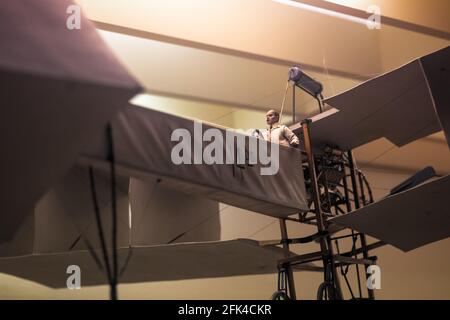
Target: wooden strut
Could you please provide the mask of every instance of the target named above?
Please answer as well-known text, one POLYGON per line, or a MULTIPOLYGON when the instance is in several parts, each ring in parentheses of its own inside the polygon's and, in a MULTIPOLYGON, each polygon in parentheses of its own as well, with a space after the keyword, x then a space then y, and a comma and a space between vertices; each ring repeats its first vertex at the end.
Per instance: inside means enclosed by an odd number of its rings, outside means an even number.
MULTIPOLYGON (((309 172, 313 197, 317 227, 319 233, 323 233, 325 230, 325 225, 324 216, 321 211, 319 187, 318 187, 313 150, 310 135, 310 127, 311 119, 305 119, 302 123, 303 134, 305 147, 307 153, 309 172)), ((334 256, 332 244, 329 236, 325 237, 321 237, 319 240, 324 270, 329 263, 331 267, 333 280, 336 292, 336 298, 342 299, 342 292, 339 279, 336 270, 334 263, 334 256)), ((324 274, 324 282, 329 280, 326 274, 324 274)))
MULTIPOLYGON (((287 241, 288 239, 286 220, 280 218, 279 220, 282 239, 285 258, 289 258, 290 254, 289 245, 287 241)), ((294 278, 292 267, 289 265, 284 269, 286 269, 286 273, 288 282, 289 296, 291 299, 296 300, 296 294, 294 278)))
MULTIPOLYGON (((360 207, 359 197, 358 192, 356 178, 356 173, 354 160, 353 156, 352 151, 348 151, 348 157, 352 187, 354 193, 354 197, 355 209, 359 209, 360 207)), ((361 234, 360 237, 362 249, 363 258, 368 260, 369 256, 367 246, 366 238, 364 234, 361 234)), ((373 300, 375 299, 374 290, 367 288, 368 292, 368 295, 369 299, 373 300)), ((366 277, 366 281, 369 277, 369 276, 365 271, 366 277)))
MULTIPOLYGON (((302 264, 304 263, 318 261, 322 259, 322 253, 319 251, 313 252, 300 255, 296 255, 291 257, 279 260, 278 263, 279 266, 283 266, 289 264, 302 264)), ((379 241, 374 243, 367 246, 367 250, 372 250, 386 245, 386 243, 382 241, 379 241)), ((350 251, 345 253, 341 253, 340 256, 350 257, 356 254, 361 254, 364 250, 361 248, 357 248, 354 252, 350 251)))

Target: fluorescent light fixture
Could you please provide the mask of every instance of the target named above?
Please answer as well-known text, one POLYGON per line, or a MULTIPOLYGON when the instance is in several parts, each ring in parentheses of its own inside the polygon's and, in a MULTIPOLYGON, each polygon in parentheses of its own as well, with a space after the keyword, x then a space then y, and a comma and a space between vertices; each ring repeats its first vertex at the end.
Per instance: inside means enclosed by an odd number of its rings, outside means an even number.
POLYGON ((292 0, 271 0, 278 3, 283 4, 317 13, 326 15, 337 18, 342 19, 361 24, 366 25, 367 25, 367 20, 365 19, 342 13, 318 7, 312 5, 306 4, 292 0))

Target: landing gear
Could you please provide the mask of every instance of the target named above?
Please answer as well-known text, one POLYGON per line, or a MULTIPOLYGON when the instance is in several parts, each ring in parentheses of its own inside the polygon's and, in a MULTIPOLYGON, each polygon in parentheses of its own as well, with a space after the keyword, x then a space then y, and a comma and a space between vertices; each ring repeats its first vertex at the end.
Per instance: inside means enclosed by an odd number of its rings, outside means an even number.
POLYGON ((323 282, 319 287, 317 293, 317 300, 334 300, 335 298, 335 290, 332 283, 328 282, 323 282))
POLYGON ((287 270, 283 268, 280 268, 278 272, 278 287, 277 291, 272 294, 271 300, 291 300, 291 299, 288 295, 287 290, 288 292, 288 278, 286 274, 287 270))
POLYGON ((277 291, 272 295, 271 300, 291 300, 286 293, 287 292, 281 291, 277 291))
POLYGON ((337 300, 338 298, 335 286, 334 285, 332 269, 330 264, 327 264, 326 268, 325 277, 325 281, 322 283, 320 285, 317 292, 317 300, 337 300))

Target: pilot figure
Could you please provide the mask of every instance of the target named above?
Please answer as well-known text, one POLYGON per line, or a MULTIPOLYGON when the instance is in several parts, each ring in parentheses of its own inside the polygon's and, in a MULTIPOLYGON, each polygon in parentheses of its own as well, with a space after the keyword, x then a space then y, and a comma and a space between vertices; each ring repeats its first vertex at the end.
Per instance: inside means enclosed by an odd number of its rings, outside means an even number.
POLYGON ((279 121, 279 113, 274 110, 269 110, 266 114, 266 122, 269 126, 269 129, 263 131, 262 135, 265 140, 270 141, 276 142, 278 137, 278 141, 279 145, 297 147, 299 144, 299 140, 297 136, 286 126, 278 123, 279 121))

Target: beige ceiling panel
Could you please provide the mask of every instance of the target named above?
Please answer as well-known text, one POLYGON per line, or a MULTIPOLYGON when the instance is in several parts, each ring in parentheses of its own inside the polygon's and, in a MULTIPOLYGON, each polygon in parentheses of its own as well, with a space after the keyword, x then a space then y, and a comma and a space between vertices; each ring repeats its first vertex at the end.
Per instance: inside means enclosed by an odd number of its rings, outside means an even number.
POLYGON ((169 39, 167 41, 189 44, 195 46, 206 46, 215 50, 224 50, 284 61, 290 61, 322 67, 324 58, 330 68, 359 75, 368 75, 380 72, 380 66, 377 37, 377 30, 368 30, 364 20, 360 23, 290 6, 270 0, 233 0, 221 1, 195 0, 167 0, 163 1, 135 0, 100 0, 94 1, 78 0, 88 17, 93 21, 121 27, 145 32, 145 37, 169 39))
POLYGON ((243 237, 254 238, 253 236, 273 221, 277 222, 277 219, 232 206, 228 206, 220 212, 221 240, 229 240, 243 237))
POLYGON ((401 183, 405 180, 411 176, 411 174, 407 173, 400 174, 400 173, 390 171, 386 170, 377 169, 361 166, 360 168, 363 172, 370 184, 371 188, 375 191, 382 191, 376 195, 385 195, 394 187, 401 183))
POLYGON ((389 71, 402 65, 416 58, 429 54, 447 46, 450 44, 449 40, 436 37, 387 25, 383 25, 381 29, 379 38, 380 44, 381 62, 383 71, 389 71))
POLYGON ((395 145, 385 138, 380 138, 369 143, 361 146, 353 150, 353 153, 357 163, 364 164, 370 163, 375 159, 389 150, 395 147, 395 145))
POLYGON ((325 0, 325 1, 339 4, 345 6, 366 11, 370 5, 376 5, 380 7, 382 15, 385 16, 412 23, 447 32, 450 32, 450 21, 448 18, 448 12, 450 12, 450 2, 447 0, 433 0, 431 1, 415 0, 337 0, 325 0))
POLYGON ((422 169, 427 166, 433 166, 438 174, 450 173, 450 151, 445 143, 437 143, 433 141, 429 141, 426 139, 422 139, 399 148, 395 148, 378 158, 374 163, 381 165, 386 165, 408 169, 415 170, 417 171, 422 169))
MULTIPOLYGON (((232 107, 256 109, 280 108, 287 79, 288 67, 274 64, 197 49, 105 31, 99 33, 131 72, 135 75, 152 95, 162 95, 183 100, 190 100, 203 103, 232 107)), ((309 75, 323 83, 324 87, 324 96, 331 96, 358 84, 358 80, 328 74, 329 69, 323 69, 323 73, 308 71, 309 75)), ((304 115, 318 112, 315 100, 297 88, 296 93, 297 112, 304 115)), ((290 88, 287 96, 284 113, 289 114, 292 108, 292 88, 290 88)), ((157 102, 152 107, 158 108, 157 102)))
POLYGON ((146 94, 141 94, 134 97, 131 102, 133 104, 152 109, 176 115, 190 118, 215 123, 219 120, 224 118, 228 115, 238 110, 238 109, 226 106, 203 102, 169 97, 146 94))

